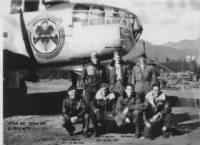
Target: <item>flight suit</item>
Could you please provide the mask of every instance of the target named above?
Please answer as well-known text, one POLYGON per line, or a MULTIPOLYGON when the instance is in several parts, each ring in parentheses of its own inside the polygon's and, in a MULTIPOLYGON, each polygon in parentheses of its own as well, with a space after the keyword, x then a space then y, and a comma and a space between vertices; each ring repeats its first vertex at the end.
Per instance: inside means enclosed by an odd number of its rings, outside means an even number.
POLYGON ((111 63, 108 68, 107 77, 108 75, 108 80, 113 92, 118 93, 116 94, 122 95, 124 91, 124 87, 127 83, 127 78, 128 78, 127 74, 127 70, 125 65, 122 63, 118 66, 119 67, 115 66, 115 64, 111 63))
POLYGON ((124 92, 124 95, 119 97, 117 101, 116 110, 117 116, 116 114, 115 120, 117 124, 119 127, 124 125, 125 123, 125 119, 127 116, 130 120, 135 126, 135 132, 138 136, 141 132, 142 119, 142 114, 144 106, 144 105, 141 101, 139 97, 137 97, 135 93, 132 97, 128 98, 124 92), (125 108, 128 108, 128 110, 127 114, 124 114, 123 112, 125 108))
POLYGON ((165 127, 169 128, 171 124, 171 121, 172 117, 170 104, 169 102, 166 98, 165 94, 161 92, 159 96, 155 98, 153 97, 152 92, 149 92, 145 97, 145 107, 144 120, 149 122, 151 125, 151 127, 147 127, 147 125, 144 130, 144 136, 146 137, 150 137, 150 138, 155 136, 156 134, 154 133, 159 133, 162 127, 163 126, 167 126, 165 127), (161 115, 154 119, 151 119, 157 114, 161 115))
POLYGON ((133 67, 132 71, 131 82, 135 87, 135 91, 139 94, 140 94, 142 101, 144 101, 144 98, 147 93, 150 89, 152 84, 155 82, 156 82, 157 73, 154 67, 150 65, 145 65, 144 70, 143 68, 143 72, 140 66, 138 65, 137 65, 133 67))
MULTIPOLYGON (((84 92, 83 98, 86 104, 86 112, 90 114, 90 117, 93 112, 93 103, 96 93, 99 88, 101 84, 101 83, 106 82, 106 73, 104 67, 99 64, 95 65, 91 63, 87 66, 84 67, 82 75, 82 79, 84 88, 85 89, 84 92)), ((89 120, 87 124, 86 123, 87 129, 89 126, 89 120)), ((95 124, 93 119, 93 124, 95 124)))
POLYGON ((69 133, 73 133, 74 129, 75 131, 75 126, 74 128, 73 124, 70 119, 71 119, 71 117, 77 116, 78 118, 78 122, 82 122, 83 124, 83 129, 85 129, 85 121, 87 121, 87 116, 89 116, 85 114, 85 110, 86 106, 83 100, 81 99, 71 99, 68 97, 66 97, 63 101, 62 108, 62 112, 64 120, 64 124, 63 125, 69 133))
POLYGON ((114 110, 115 112, 116 101, 116 97, 114 93, 109 93, 105 96, 101 93, 101 89, 99 90, 98 90, 96 94, 95 99, 93 102, 93 110, 94 110, 98 110, 96 111, 97 112, 93 111, 92 116, 93 121, 94 119, 94 128, 97 133, 99 133, 99 125, 97 124, 101 124, 101 128, 104 129, 107 127, 106 124, 107 120, 109 120, 112 115, 113 117, 114 110))

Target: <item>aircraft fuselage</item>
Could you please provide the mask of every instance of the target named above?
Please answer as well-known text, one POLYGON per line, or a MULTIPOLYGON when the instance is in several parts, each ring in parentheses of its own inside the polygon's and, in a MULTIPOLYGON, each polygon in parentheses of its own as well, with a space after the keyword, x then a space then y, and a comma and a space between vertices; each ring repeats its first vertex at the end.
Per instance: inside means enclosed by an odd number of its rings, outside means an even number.
POLYGON ((70 3, 62 3, 50 6, 48 6, 44 11, 24 12, 22 11, 16 14, 12 14, 5 16, 4 27, 4 33, 6 34, 4 38, 4 48, 10 52, 24 56, 36 62, 36 64, 42 65, 55 64, 77 64, 83 63, 83 60, 88 59, 92 52, 96 52, 104 59, 108 59, 114 51, 119 51, 123 55, 129 52, 135 45, 139 38, 142 31, 142 27, 136 15, 126 10, 102 5, 70 3))

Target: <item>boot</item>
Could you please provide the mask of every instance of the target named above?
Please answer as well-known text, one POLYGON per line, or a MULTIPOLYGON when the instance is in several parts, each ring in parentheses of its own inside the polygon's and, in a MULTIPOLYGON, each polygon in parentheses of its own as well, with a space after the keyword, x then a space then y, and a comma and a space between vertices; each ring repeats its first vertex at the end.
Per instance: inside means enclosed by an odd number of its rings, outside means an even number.
POLYGON ((138 127, 136 127, 135 130, 135 136, 136 138, 140 138, 141 136, 140 128, 138 127))
POLYGON ((162 128, 162 137, 165 138, 169 138, 169 133, 167 132, 167 128, 168 127, 164 126, 162 128))
POLYGON ((82 133, 83 131, 83 135, 86 139, 87 138, 89 137, 88 130, 87 129, 83 129, 82 133))
POLYGON ((63 126, 68 132, 70 136, 73 136, 75 129, 75 128, 71 123, 67 122, 63 124, 63 126))

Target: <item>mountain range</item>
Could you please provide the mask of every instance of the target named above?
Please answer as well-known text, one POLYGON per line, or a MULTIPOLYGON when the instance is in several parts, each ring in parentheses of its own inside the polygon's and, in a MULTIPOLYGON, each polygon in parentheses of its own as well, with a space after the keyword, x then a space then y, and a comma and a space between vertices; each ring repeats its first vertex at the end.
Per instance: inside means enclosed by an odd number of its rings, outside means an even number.
MULTIPOLYGON (((156 45, 149 42, 145 41, 146 52, 147 56, 160 62, 166 62, 166 59, 175 60, 181 60, 185 59, 185 57, 189 55, 190 56, 200 57, 200 39, 196 39, 198 40, 184 40, 177 42, 170 42, 160 45, 156 45)), ((135 60, 137 57, 138 56, 144 52, 144 48, 143 44, 144 40, 141 40, 136 44, 135 49, 134 49, 123 58, 126 60, 135 60)))
MULTIPOLYGON (((145 41, 146 52, 147 56, 158 61, 159 62, 166 62, 166 60, 167 58, 171 60, 183 60, 187 55, 196 56, 197 58, 198 54, 198 49, 200 49, 200 39, 198 40, 185 40, 175 43, 169 42, 162 45, 155 45, 149 42, 145 41)), ((55 67, 55 68, 48 67, 50 68, 37 69, 37 71, 36 72, 40 79, 47 79, 45 78, 52 79, 69 78, 70 74, 66 70, 59 68, 55 67)), ((136 62, 138 56, 144 52, 144 49, 143 44, 144 40, 140 40, 136 45, 134 49, 122 58, 125 60, 133 61, 136 62)))

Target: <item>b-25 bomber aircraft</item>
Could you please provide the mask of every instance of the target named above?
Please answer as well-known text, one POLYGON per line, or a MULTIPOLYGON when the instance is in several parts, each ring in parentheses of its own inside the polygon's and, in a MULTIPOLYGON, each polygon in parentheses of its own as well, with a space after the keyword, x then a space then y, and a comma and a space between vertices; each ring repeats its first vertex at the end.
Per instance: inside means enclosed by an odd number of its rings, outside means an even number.
POLYGON ((40 3, 42 2, 38 0, 34 1, 11 0, 11 9, 9 14, 3 14, 3 24, 4 70, 4 80, 6 81, 8 88, 20 88, 20 75, 17 73, 22 69, 31 69, 29 70, 51 66, 68 66, 72 70, 72 66, 84 64, 89 62, 90 53, 97 52, 101 60, 110 59, 114 51, 118 51, 123 55, 127 54, 131 50, 132 50, 139 39, 143 29, 139 19, 135 14, 127 10, 110 6, 94 4, 92 3, 73 3, 62 1, 53 1, 40 3), (41 4, 43 5, 43 10, 39 9, 41 4))

